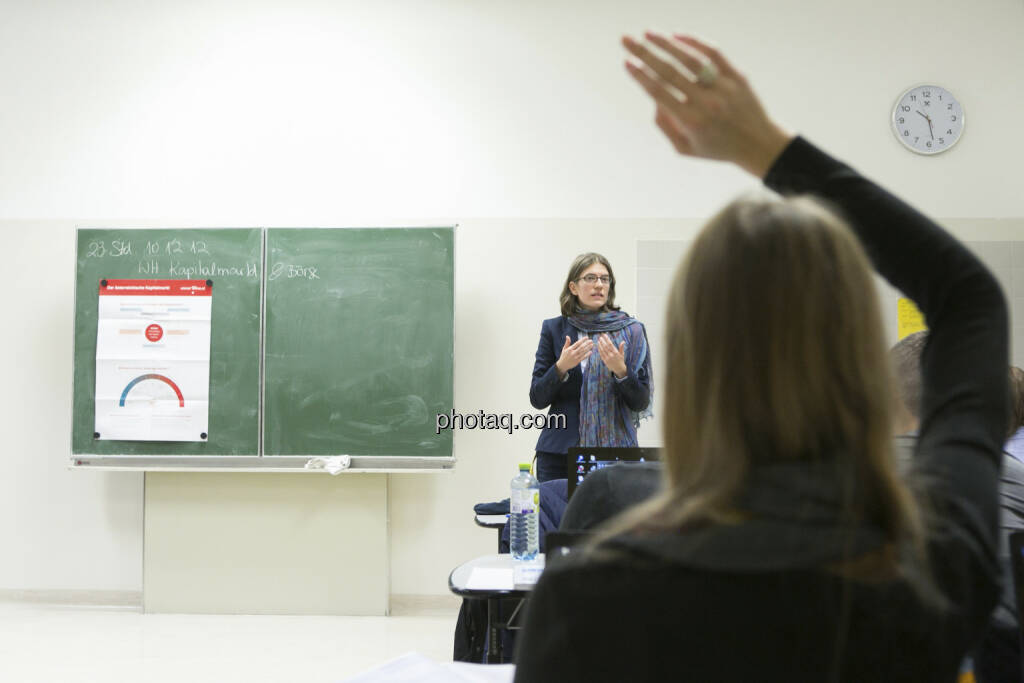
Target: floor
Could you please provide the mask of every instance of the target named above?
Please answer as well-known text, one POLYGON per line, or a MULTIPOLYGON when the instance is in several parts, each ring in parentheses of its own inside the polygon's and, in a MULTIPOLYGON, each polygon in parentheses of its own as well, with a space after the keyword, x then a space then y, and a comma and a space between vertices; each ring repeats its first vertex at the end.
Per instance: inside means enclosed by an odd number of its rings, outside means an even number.
POLYGON ((266 682, 338 682, 413 650, 437 662, 451 662, 457 608, 436 608, 390 617, 227 616, 143 614, 139 608, 64 605, 0 600, 0 682, 137 682, 141 683, 227 681, 266 682))

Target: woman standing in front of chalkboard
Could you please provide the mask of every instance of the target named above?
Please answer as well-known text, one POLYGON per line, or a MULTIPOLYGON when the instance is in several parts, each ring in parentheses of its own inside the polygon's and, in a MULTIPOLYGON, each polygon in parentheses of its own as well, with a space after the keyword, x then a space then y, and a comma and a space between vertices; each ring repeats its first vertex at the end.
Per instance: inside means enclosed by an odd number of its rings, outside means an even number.
POLYGON ((642 418, 650 416, 652 389, 650 353, 644 325, 615 306, 615 280, 610 263, 601 254, 587 253, 576 257, 571 266, 560 297, 562 315, 543 321, 530 390, 530 403, 537 409, 549 408, 549 415, 564 415, 564 423, 550 419, 537 441, 536 472, 540 481, 567 477, 566 454, 568 448, 577 445, 609 447, 637 446, 636 430, 642 418))

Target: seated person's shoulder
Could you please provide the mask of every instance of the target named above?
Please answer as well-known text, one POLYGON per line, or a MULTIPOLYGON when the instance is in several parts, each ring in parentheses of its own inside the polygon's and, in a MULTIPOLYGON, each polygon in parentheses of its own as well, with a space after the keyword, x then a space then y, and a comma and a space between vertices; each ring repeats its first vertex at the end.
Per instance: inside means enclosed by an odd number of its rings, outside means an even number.
POLYGON ((1003 480, 1008 479, 1015 482, 1024 483, 1024 463, 1007 454, 1004 454, 1002 466, 1003 466, 1003 480))
POLYGON ((628 508, 649 498, 657 492, 661 484, 662 466, 656 462, 623 463, 600 469, 588 475, 569 501, 560 525, 560 530, 573 531, 590 530, 617 515, 628 508))

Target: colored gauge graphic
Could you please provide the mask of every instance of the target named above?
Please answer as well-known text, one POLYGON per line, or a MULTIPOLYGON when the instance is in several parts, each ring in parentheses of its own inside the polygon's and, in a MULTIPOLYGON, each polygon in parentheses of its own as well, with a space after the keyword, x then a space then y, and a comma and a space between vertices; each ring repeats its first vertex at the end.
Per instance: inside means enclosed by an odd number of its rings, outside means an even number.
POLYGON ((146 374, 137 377, 127 384, 120 398, 119 406, 124 408, 127 395, 131 389, 141 382, 148 380, 156 380, 164 382, 173 389, 179 400, 179 407, 184 407, 184 400, 182 392, 179 388, 172 380, 165 376, 157 374, 146 374))

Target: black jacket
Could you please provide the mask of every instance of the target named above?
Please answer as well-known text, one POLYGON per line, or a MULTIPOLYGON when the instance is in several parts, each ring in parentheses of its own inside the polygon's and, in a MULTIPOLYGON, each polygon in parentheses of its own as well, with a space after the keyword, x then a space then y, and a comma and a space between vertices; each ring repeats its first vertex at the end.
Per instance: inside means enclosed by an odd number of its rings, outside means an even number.
MULTIPOLYGON (((567 336, 574 342, 579 339, 579 331, 570 324, 567 317, 561 316, 543 321, 532 377, 529 397, 532 406, 538 409, 549 408, 548 415, 561 414, 566 418, 564 428, 555 427, 556 422, 550 422, 540 434, 536 447, 537 451, 552 453, 565 453, 567 449, 579 443, 580 396, 582 389, 582 372, 579 366, 570 370, 565 381, 559 380, 556 366, 567 336)), ((612 385, 618 399, 622 400, 631 410, 642 411, 650 402, 650 381, 651 373, 650 352, 638 372, 630 369, 627 377, 612 385)))

